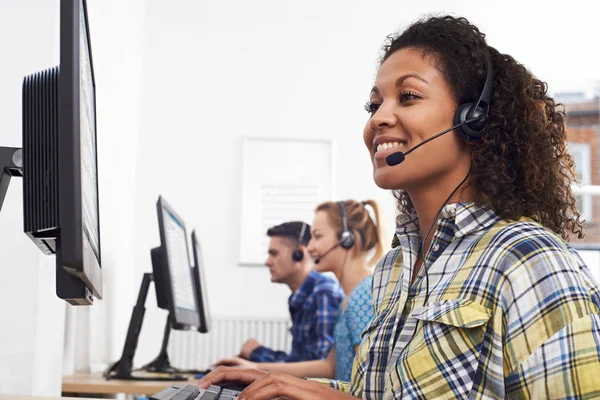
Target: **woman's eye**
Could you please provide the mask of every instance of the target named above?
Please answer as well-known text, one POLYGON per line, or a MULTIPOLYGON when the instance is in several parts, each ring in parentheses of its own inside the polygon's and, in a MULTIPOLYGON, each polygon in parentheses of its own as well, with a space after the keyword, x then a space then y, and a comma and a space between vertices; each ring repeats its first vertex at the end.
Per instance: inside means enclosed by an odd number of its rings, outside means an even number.
POLYGON ((378 109, 380 105, 370 101, 368 101, 365 105, 364 107, 367 112, 371 114, 374 114, 378 109))
POLYGON ((420 98, 419 97, 416 93, 415 93, 411 91, 404 91, 399 94, 400 103, 420 98))

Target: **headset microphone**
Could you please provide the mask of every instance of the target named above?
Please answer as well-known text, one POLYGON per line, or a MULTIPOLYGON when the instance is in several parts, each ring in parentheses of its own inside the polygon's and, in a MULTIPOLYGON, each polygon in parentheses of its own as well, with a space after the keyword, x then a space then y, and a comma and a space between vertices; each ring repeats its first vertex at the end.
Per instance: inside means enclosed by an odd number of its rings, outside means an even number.
POLYGON ((407 151, 406 153, 402 152, 396 152, 391 154, 386 157, 386 161, 387 165, 392 166, 398 165, 404 161, 406 156, 421 146, 461 126, 475 122, 483 118, 484 117, 480 116, 462 122, 448 129, 443 131, 424 141, 420 143, 416 146, 407 151))
POLYGON ((315 264, 319 264, 320 262, 325 256, 338 247, 341 246, 341 242, 339 242, 333 246, 328 250, 321 256, 315 259, 314 262, 315 264))

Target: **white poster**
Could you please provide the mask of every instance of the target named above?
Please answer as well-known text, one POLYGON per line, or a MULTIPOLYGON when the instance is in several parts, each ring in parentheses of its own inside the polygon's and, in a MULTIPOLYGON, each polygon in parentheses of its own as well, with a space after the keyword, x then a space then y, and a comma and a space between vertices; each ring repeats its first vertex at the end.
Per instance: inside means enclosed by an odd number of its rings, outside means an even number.
POLYGON ((333 199, 333 191, 334 173, 333 169, 334 147, 332 141, 271 139, 265 138, 244 138, 242 183, 241 238, 240 265, 263 265, 267 257, 269 239, 266 234, 268 228, 284 222, 297 220, 312 223, 315 207, 321 202, 333 199))

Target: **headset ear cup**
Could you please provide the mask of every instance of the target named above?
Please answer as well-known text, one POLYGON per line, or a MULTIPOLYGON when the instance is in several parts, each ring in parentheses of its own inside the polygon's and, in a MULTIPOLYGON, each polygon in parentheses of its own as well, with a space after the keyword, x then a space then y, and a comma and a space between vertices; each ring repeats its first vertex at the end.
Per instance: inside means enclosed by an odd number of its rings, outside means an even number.
POLYGON ((350 231, 343 231, 340 236, 340 243, 341 247, 345 249, 349 249, 353 247, 355 243, 355 239, 354 234, 350 231))
POLYGON ((304 252, 299 248, 298 248, 292 253, 292 257, 294 261, 299 262, 303 260, 304 256, 304 252))
MULTIPOLYGON (((484 134, 487 123, 487 118, 483 118, 480 120, 469 124, 465 124, 456 128, 456 129, 466 142, 477 142, 481 140, 484 134)), ((470 109, 473 105, 473 103, 465 103, 460 105, 455 114, 454 119, 454 125, 458 125, 468 120, 467 115, 470 109)), ((471 118, 475 118, 486 114, 481 107, 478 107, 472 114, 471 118)))

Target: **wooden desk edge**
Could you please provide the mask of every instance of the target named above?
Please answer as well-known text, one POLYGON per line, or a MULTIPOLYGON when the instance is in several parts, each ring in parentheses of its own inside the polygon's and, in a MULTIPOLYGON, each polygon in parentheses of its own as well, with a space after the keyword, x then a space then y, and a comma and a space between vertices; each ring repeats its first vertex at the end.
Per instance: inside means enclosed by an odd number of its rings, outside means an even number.
POLYGON ((194 384, 197 380, 191 377, 186 381, 167 381, 153 380, 149 381, 121 380, 105 380, 101 374, 77 374, 75 375, 63 376, 62 387, 62 393, 69 394, 116 394, 120 393, 129 394, 140 394, 149 395, 157 393, 172 384, 194 384))

